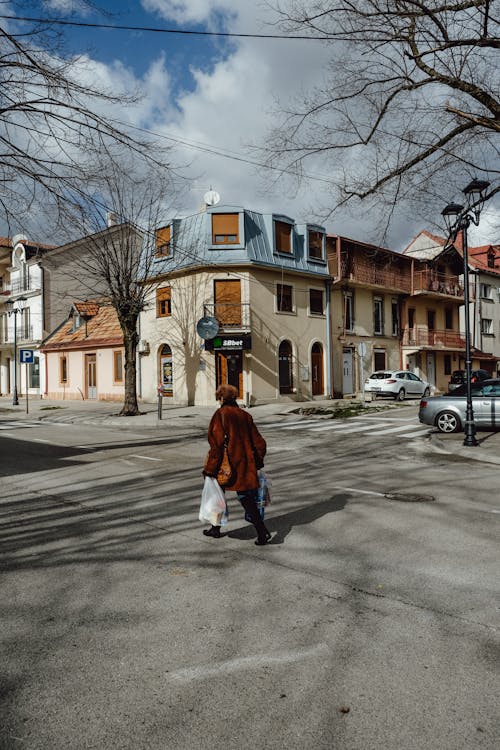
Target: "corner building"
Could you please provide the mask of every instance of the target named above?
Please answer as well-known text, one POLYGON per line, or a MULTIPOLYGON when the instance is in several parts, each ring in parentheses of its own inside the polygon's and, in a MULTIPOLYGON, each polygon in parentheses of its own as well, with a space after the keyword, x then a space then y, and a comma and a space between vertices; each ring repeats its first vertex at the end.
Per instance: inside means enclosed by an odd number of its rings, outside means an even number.
POLYGON ((154 254, 153 269, 148 278, 148 308, 141 314, 138 375, 140 395, 144 400, 154 400, 160 387, 165 399, 177 404, 211 405, 218 384, 227 382, 237 387, 240 399, 249 405, 277 400, 298 400, 327 397, 333 392, 330 320, 330 278, 327 262, 327 237, 323 227, 313 224, 299 224, 285 215, 257 213, 241 207, 216 205, 185 219, 175 219, 158 229, 154 240, 146 252, 154 254), (218 325, 208 338, 200 337, 196 324, 203 318, 216 319, 218 325))

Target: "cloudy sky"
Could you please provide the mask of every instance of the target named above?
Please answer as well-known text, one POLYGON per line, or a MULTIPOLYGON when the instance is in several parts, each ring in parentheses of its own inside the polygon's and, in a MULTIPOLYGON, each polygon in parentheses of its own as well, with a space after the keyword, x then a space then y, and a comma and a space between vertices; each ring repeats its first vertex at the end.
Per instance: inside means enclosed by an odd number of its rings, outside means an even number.
MULTIPOLYGON (((327 203, 328 185, 333 176, 324 172, 320 163, 308 167, 309 180, 299 189, 281 175, 257 166, 258 156, 249 151, 248 144, 264 142, 279 100, 286 103, 313 87, 321 78, 328 58, 328 48, 318 41, 230 38, 104 29, 87 29, 67 27, 66 32, 69 51, 87 55, 93 76, 113 91, 140 91, 143 98, 137 107, 118 114, 136 127, 149 129, 176 147, 176 162, 190 165, 185 169, 194 179, 189 193, 177 208, 177 216, 192 213, 202 206, 204 193, 210 188, 219 191, 223 204, 242 205, 251 209, 284 213, 300 221, 313 219, 314 206, 327 203)), ((79 0, 40 0, 40 10, 58 18, 119 25, 241 33, 280 33, 272 24, 274 17, 266 2, 243 0, 97 0, 96 4, 108 15, 90 9, 79 0)), ((389 234, 381 236, 379 216, 358 211, 354 214, 338 214, 324 223, 329 231, 401 250, 420 229, 429 228, 435 231, 439 216, 430 217, 428 226, 396 213, 389 234)), ((483 240, 487 222, 482 220, 483 240)))

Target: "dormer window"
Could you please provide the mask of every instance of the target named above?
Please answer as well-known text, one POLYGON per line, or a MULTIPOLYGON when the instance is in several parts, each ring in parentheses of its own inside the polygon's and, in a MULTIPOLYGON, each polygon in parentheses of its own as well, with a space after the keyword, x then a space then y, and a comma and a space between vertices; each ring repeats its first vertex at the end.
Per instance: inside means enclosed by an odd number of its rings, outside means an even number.
POLYGON ((277 253, 283 253, 290 254, 293 252, 292 233, 293 226, 291 223, 276 219, 274 221, 274 231, 275 249, 277 253))
POLYGON ((495 253, 490 251, 488 254, 487 263, 488 261, 488 267, 490 268, 494 268, 495 266, 495 253))
POLYGON ((212 244, 217 245, 235 245, 239 244, 239 213, 215 213, 211 215, 212 223, 212 244))
POLYGON ((77 330, 81 327, 82 323, 82 319, 79 313, 75 313, 73 317, 73 326, 72 328, 73 332, 77 330))
POLYGON ((156 244, 155 257, 162 257, 169 256, 171 252, 171 226, 169 225, 164 227, 163 227, 156 230, 156 244))
POLYGON ((308 250, 309 258, 315 260, 324 260, 324 251, 325 235, 322 231, 315 229, 308 229, 308 250))

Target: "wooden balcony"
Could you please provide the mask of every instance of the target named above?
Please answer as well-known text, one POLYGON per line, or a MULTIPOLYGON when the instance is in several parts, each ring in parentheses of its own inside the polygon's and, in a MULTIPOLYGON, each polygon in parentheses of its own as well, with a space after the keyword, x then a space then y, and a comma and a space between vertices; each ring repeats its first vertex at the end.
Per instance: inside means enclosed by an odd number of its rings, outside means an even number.
POLYGON ((386 265, 383 268, 375 264, 370 264, 365 261, 355 257, 343 257, 341 263, 341 279, 346 280, 352 283, 375 288, 382 288, 408 294, 411 292, 411 280, 409 269, 399 268, 395 265, 391 267, 386 265))
MULTIPOLYGON (((458 276, 448 275, 436 272, 430 269, 415 272, 413 278, 413 294, 416 295, 445 296, 459 299, 463 299, 464 295, 464 287, 458 276)), ((469 295, 471 300, 474 299, 474 287, 470 285, 469 295)))
POLYGON ((433 348, 442 349, 461 350, 465 348, 465 340, 458 331, 448 330, 430 330, 424 326, 418 326, 411 329, 404 329, 402 337, 402 346, 428 347, 433 348))

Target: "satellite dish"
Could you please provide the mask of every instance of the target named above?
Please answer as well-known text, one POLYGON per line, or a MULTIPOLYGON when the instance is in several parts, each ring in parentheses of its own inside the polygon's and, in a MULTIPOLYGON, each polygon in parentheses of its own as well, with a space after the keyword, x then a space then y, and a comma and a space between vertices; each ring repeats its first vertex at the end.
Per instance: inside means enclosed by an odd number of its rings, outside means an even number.
POLYGON ((209 206, 213 206, 219 203, 220 201, 220 195, 214 190, 210 189, 209 191, 205 193, 204 198, 205 204, 209 206))
POLYGON ((204 339, 210 339, 214 337, 218 333, 219 329, 219 324, 218 320, 214 317, 209 316, 205 316, 200 319, 197 323, 196 329, 199 336, 204 339))

